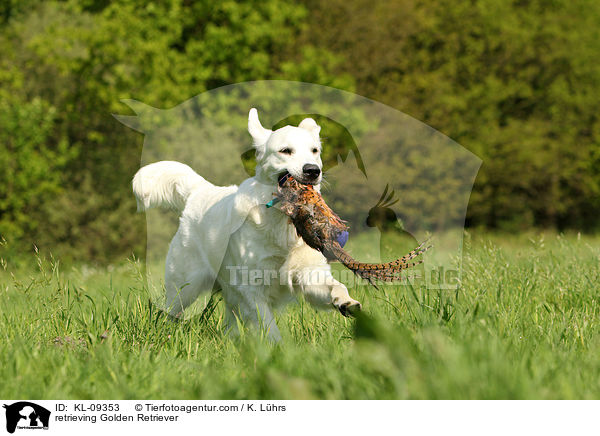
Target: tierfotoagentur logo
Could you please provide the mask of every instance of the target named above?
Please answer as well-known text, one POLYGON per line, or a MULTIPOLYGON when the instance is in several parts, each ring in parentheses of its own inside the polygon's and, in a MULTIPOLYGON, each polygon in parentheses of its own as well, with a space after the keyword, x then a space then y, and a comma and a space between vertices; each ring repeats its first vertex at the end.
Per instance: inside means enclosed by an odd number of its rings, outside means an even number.
MULTIPOLYGON (((359 263, 386 264, 405 255, 425 241, 431 241, 434 247, 421 255, 423 263, 403 273, 402 280, 387 286, 397 286, 400 293, 405 286, 423 285, 428 289, 455 289, 460 286, 463 233, 468 202, 481 160, 459 144, 427 125, 393 108, 355 94, 320 85, 282 80, 239 83, 208 91, 167 110, 158 109, 134 100, 124 101, 137 115, 116 115, 119 121, 145 135, 141 166, 161 161, 174 161, 186 164, 212 184, 219 186, 238 185, 255 174, 256 156, 248 130, 248 109, 257 107, 265 126, 275 130, 287 125, 295 126, 310 116, 319 126, 322 145, 323 175, 320 192, 327 203, 349 227, 344 249, 359 263)), ((205 247, 210 246, 210 276, 233 285, 249 286, 294 285, 277 269, 265 263, 259 271, 240 264, 228 264, 225 257, 230 238, 244 223, 240 220, 237 227, 201 236, 205 247)), ((170 242, 179 226, 178 214, 157 209, 146 210, 147 230, 146 278, 154 301, 158 306, 165 306, 163 273, 170 242)), ((209 302, 214 284, 202 281, 204 291, 186 311, 185 318, 201 313, 209 302)), ((332 265, 332 275, 348 287, 368 285, 363 279, 332 265)), ((268 207, 270 196, 259 207, 268 207)), ((256 211, 246 210, 249 217, 256 211)), ((316 276, 311 283, 320 283, 316 276)))
POLYGON ((6 410, 6 430, 10 433, 14 433, 16 429, 24 429, 28 430, 43 429, 47 430, 49 427, 50 411, 43 407, 31 402, 21 401, 23 402, 17 402, 10 405, 2 405, 6 410))

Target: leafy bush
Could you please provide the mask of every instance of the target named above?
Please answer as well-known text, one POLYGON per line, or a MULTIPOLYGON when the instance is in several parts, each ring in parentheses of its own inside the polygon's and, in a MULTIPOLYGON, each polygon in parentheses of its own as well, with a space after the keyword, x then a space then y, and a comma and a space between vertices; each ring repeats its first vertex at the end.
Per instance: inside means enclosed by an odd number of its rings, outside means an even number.
POLYGON ((56 109, 37 97, 28 102, 24 102, 5 94, 0 97, 0 174, 0 234, 7 239, 20 239, 37 230, 40 220, 43 220, 42 210, 45 205, 52 202, 61 192, 64 178, 63 171, 73 154, 68 148, 67 143, 56 131, 56 109))

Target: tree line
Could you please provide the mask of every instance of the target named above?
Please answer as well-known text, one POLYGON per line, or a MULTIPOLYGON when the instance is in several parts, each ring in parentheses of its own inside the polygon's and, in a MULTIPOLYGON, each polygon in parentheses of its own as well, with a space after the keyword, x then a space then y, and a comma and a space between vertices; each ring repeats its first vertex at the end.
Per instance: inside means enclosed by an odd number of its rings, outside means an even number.
POLYGON ((159 108, 170 108, 199 93, 228 84, 257 79, 284 79, 317 83, 351 91, 382 102, 420 120, 455 140, 483 160, 468 207, 467 225, 515 232, 533 227, 597 231, 600 208, 600 125, 595 104, 600 83, 600 3, 583 0, 425 0, 396 0, 388 3, 359 0, 302 1, 295 3, 279 0, 248 1, 132 0, 82 0, 76 1, 6 0, 0 3, 0 233, 15 250, 36 245, 68 258, 106 262, 134 252, 142 254, 145 242, 144 216, 136 215, 129 182, 139 165, 143 136, 117 122, 111 114, 131 111, 120 100, 129 97, 159 108))

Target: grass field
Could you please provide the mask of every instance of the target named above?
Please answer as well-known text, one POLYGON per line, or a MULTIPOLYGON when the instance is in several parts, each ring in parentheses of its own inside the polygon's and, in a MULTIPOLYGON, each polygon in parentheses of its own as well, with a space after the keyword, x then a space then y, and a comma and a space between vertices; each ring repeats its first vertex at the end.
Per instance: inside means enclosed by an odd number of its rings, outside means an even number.
POLYGON ((32 258, 31 265, 4 260, 1 273, 0 342, 0 397, 10 399, 162 399, 242 399, 516 399, 600 398, 600 342, 599 329, 600 237, 559 236, 550 234, 531 236, 466 236, 462 283, 458 291, 430 291, 417 287, 350 290, 364 305, 364 315, 353 321, 333 312, 316 312, 301 301, 280 315, 278 324, 285 340, 276 346, 248 333, 235 341, 222 334, 222 302, 210 317, 174 323, 157 313, 139 275, 139 265, 132 261, 104 269, 81 266, 64 268, 49 260, 32 258))

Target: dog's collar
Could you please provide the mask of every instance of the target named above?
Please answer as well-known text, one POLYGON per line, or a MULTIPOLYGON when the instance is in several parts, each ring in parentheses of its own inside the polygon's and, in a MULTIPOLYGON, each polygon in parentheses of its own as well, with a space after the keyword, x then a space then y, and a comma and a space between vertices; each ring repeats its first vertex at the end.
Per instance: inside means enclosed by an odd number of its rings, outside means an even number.
POLYGON ((267 203, 265 204, 266 208, 268 208, 272 207, 280 201, 280 199, 278 198, 274 198, 267 203))

